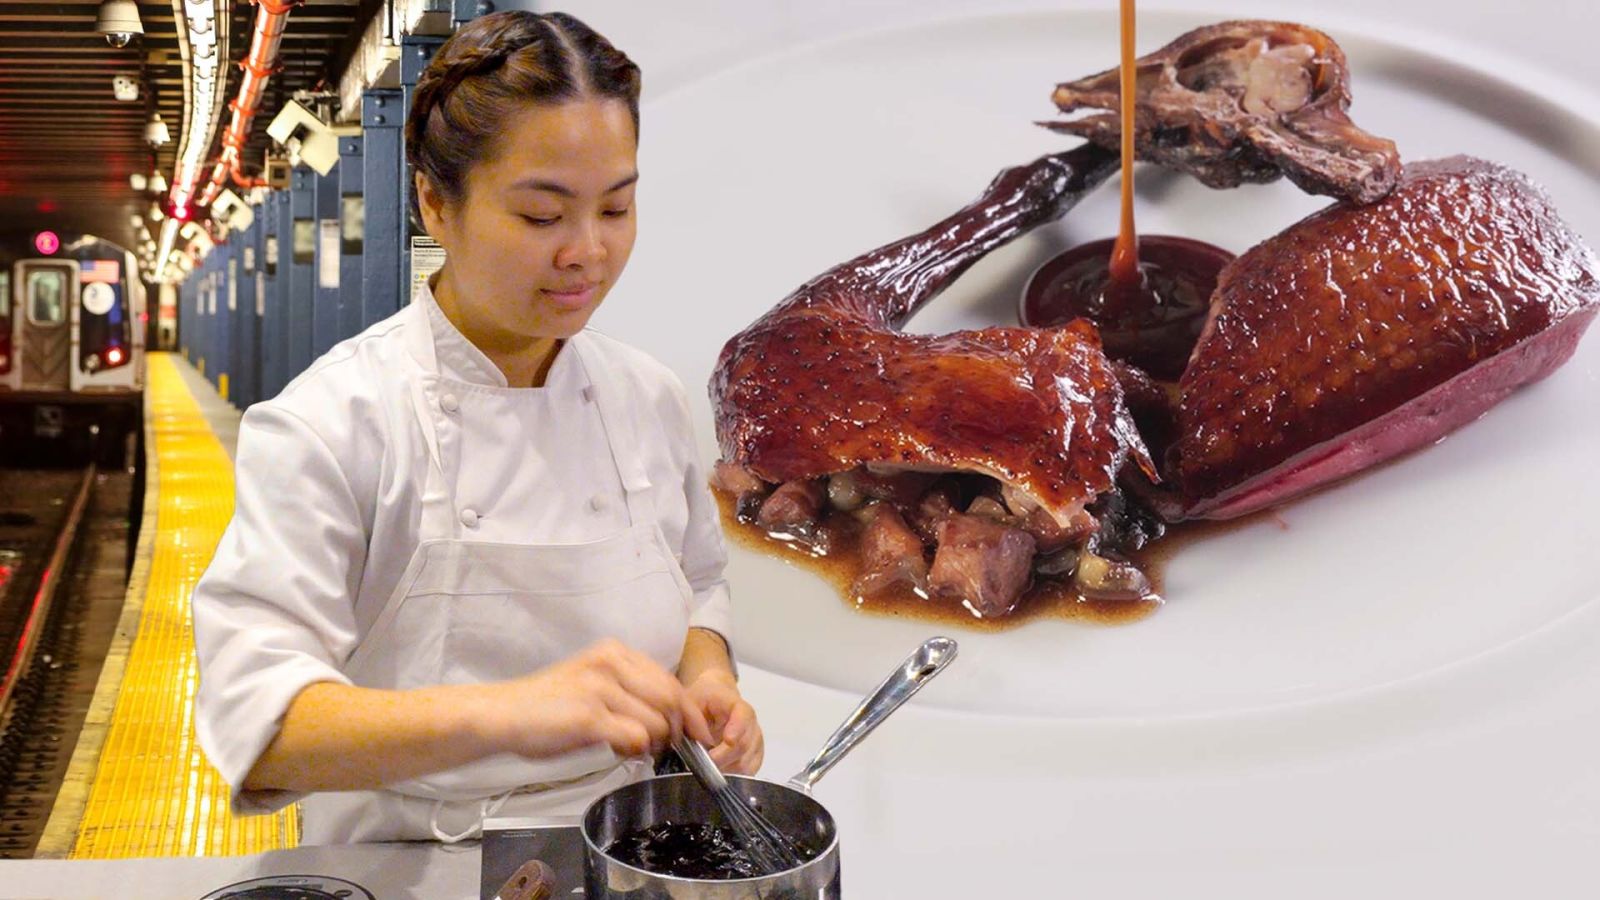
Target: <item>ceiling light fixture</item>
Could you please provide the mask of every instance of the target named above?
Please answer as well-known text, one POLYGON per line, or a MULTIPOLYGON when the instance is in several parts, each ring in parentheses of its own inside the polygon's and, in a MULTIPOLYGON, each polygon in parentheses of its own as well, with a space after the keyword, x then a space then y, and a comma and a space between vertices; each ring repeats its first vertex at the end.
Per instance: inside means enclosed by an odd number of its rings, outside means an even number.
POLYGON ((161 230, 157 258, 163 260, 168 260, 172 253, 178 230, 179 222, 169 218, 164 222, 161 230))
POLYGON ((226 58, 226 18, 219 20, 212 0, 183 0, 184 27, 180 29, 180 48, 183 52, 186 72, 185 109, 185 124, 170 195, 170 205, 174 212, 188 209, 193 202, 201 167, 210 148, 221 113, 222 75, 218 61, 226 58))
POLYGON ((154 147, 162 146, 170 141, 170 131, 158 112, 154 112, 146 124, 144 130, 144 141, 154 147))

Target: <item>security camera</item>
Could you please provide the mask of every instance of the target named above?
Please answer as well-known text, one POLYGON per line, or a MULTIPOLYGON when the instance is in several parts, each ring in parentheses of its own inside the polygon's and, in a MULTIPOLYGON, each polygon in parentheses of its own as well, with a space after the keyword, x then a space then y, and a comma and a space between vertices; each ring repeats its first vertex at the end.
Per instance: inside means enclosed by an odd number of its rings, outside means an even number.
POLYGON ((254 212, 245 201, 230 189, 223 189, 211 207, 213 220, 221 222, 236 231, 243 232, 254 222, 254 212))
POLYGON ((103 0, 97 13, 96 31, 104 35, 108 43, 115 48, 125 48, 131 41, 134 34, 144 34, 136 3, 132 0, 103 0))
POLYGON ((289 148, 291 155, 315 170, 321 175, 326 175, 338 161, 337 137, 333 129, 321 121, 315 113, 295 100, 289 100, 267 127, 268 134, 277 142, 289 148))

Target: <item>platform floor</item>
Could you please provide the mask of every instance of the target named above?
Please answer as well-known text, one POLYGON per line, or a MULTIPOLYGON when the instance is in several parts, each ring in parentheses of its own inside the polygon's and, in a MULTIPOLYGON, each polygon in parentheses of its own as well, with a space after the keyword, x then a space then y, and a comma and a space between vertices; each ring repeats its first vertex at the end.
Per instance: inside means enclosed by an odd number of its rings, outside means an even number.
POLYGON ((147 481, 143 526, 119 631, 103 670, 94 702, 38 855, 95 858, 248 854, 297 844, 298 816, 293 808, 273 816, 238 818, 228 813, 228 790, 194 740, 192 699, 198 676, 189 606, 190 595, 231 515, 233 500, 232 452, 240 416, 181 355, 151 353, 146 401, 147 481))

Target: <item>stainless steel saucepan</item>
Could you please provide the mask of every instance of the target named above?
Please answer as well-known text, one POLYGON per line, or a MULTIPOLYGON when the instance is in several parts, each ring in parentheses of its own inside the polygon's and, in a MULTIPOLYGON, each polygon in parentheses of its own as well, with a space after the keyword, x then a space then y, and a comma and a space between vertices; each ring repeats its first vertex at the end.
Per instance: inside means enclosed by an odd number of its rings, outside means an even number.
POLYGON ((858 743, 956 656, 957 642, 942 636, 927 640, 889 675, 852 713, 801 771, 784 784, 740 776, 728 776, 728 781, 791 840, 814 851, 809 860, 794 868, 754 878, 718 880, 684 878, 642 870, 610 855, 605 849, 624 834, 668 822, 726 825, 712 797, 690 774, 659 776, 619 788, 592 802, 583 817, 587 898, 597 900, 837 900, 840 896, 839 838, 833 816, 810 795, 813 785, 858 743))

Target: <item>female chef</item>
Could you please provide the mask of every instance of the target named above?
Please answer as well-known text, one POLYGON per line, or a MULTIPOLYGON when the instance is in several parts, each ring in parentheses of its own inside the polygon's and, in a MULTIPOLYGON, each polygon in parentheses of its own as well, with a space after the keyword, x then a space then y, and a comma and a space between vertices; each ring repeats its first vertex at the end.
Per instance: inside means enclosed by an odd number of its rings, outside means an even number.
POLYGON ((479 17, 446 42, 418 83, 406 137, 421 221, 447 252, 446 264, 402 312, 333 348, 272 400, 249 408, 238 432, 236 512, 193 596, 194 624, 201 674, 197 700, 198 740, 231 787, 237 812, 268 812, 300 799, 305 843, 468 837, 493 813, 573 821, 593 797, 650 773, 651 757, 682 733, 701 741, 725 770, 753 773, 762 761, 762 732, 735 684, 726 642, 730 612, 718 518, 696 450, 684 388, 670 371, 642 353, 584 326, 622 272, 634 243, 639 70, 624 54, 572 16, 518 12, 479 17))

